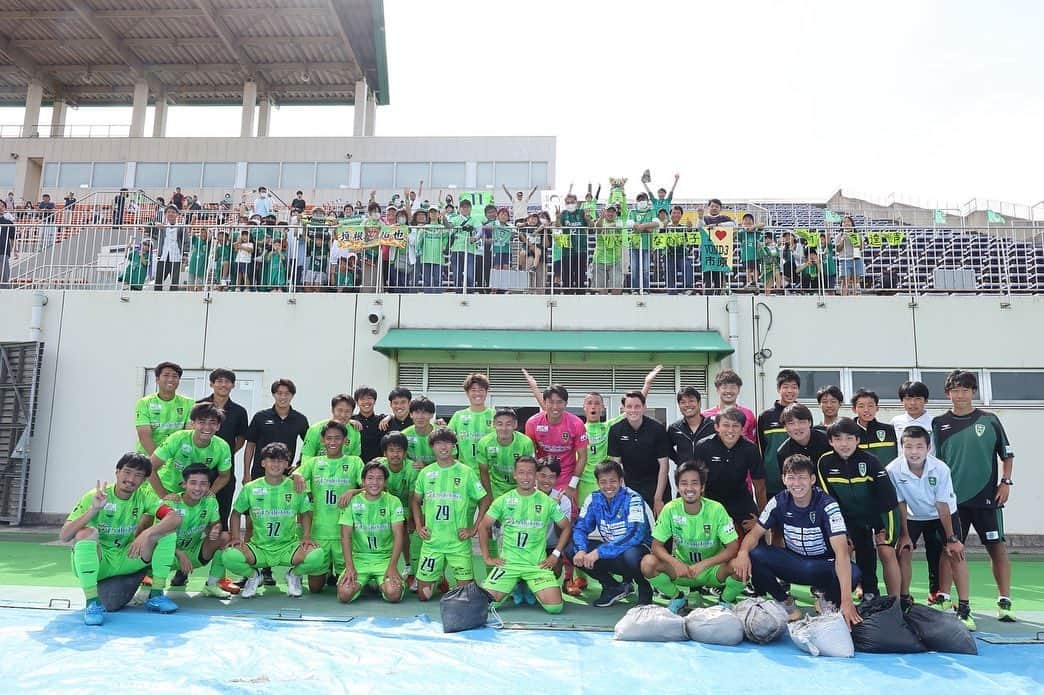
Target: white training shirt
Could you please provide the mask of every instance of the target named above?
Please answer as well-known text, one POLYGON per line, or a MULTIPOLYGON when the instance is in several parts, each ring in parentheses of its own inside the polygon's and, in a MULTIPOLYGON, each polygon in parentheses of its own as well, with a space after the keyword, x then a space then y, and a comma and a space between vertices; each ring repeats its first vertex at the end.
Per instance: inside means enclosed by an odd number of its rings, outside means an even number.
POLYGON ((950 470, 946 464, 932 455, 928 455, 920 478, 912 472, 905 457, 901 455, 887 465, 886 469, 896 490, 898 501, 907 503, 907 519, 919 521, 927 521, 939 519, 936 502, 946 502, 951 514, 958 512, 957 502, 952 483, 950 470))
MULTIPOLYGON (((899 444, 899 452, 903 451, 901 441, 903 430, 910 425, 917 425, 926 429, 931 438, 932 432, 932 421, 933 417, 927 410, 916 418, 912 418, 905 412, 892 418, 891 424, 895 430, 896 436, 896 440, 899 444)), ((929 445, 929 454, 934 454, 934 441, 930 440, 929 445)))

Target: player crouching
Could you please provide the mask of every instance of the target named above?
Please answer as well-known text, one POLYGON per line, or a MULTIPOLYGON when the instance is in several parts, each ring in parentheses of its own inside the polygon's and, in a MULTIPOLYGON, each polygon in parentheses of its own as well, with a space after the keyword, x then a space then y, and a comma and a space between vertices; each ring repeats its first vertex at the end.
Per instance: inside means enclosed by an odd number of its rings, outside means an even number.
POLYGON ((178 528, 175 555, 177 570, 171 586, 184 586, 189 576, 194 569, 210 565, 207 580, 200 593, 204 596, 226 599, 239 591, 239 587, 224 578, 223 549, 228 545, 230 537, 227 532, 223 532, 219 514, 217 498, 209 493, 216 473, 202 463, 192 463, 183 470, 184 492, 170 495, 164 500, 182 517, 182 522, 178 528), (222 580, 227 587, 235 591, 227 590, 221 586, 222 580))
POLYGON ((341 546, 346 566, 338 581, 337 590, 339 600, 344 604, 356 600, 366 586, 380 579, 379 589, 384 599, 389 602, 401 601, 405 588, 403 579, 397 568, 406 543, 405 514, 401 500, 385 490, 389 471, 377 460, 365 464, 362 473, 362 494, 355 495, 340 514, 341 546))
POLYGON ((677 468, 675 476, 679 497, 666 504, 656 521, 652 533, 652 552, 642 558, 641 569, 651 586, 671 599, 667 607, 674 613, 678 613, 687 606, 687 589, 701 587, 722 588, 722 603, 732 604, 743 591, 745 584, 734 577, 731 562, 739 551, 739 539, 731 517, 719 502, 701 497, 708 474, 707 466, 702 461, 687 461, 677 468), (673 539, 673 554, 667 550, 666 543, 673 539))
POLYGON ((290 463, 289 451, 284 444, 276 442, 266 445, 261 452, 261 460, 264 476, 244 485, 235 501, 230 522, 230 543, 223 556, 226 569, 247 579, 240 596, 244 598, 253 598, 262 580, 258 567, 290 566, 286 576, 288 597, 302 596, 302 576, 322 574, 327 562, 326 552, 311 538, 312 511, 306 492, 295 492, 294 481, 284 475, 290 463), (240 538, 241 514, 249 514, 253 531, 249 543, 240 538))
POLYGON ((537 462, 532 456, 521 456, 514 463, 515 488, 497 498, 480 521, 478 537, 485 563, 492 567, 482 587, 499 603, 506 598, 520 581, 525 582, 545 611, 551 614, 561 613, 563 606, 562 594, 554 571, 570 538, 571 523, 551 497, 537 489, 537 462), (490 532, 495 522, 501 523, 501 545, 498 558, 491 557, 489 543, 490 532), (544 555, 548 528, 553 523, 559 530, 558 544, 550 554, 544 555))
POLYGON ((140 453, 126 453, 116 463, 116 483, 109 485, 98 481, 96 488, 85 493, 69 515, 59 534, 61 542, 75 541, 72 552, 72 567, 86 598, 84 621, 86 625, 101 625, 105 618, 105 609, 98 600, 98 581, 111 577, 134 574, 150 566, 153 580, 150 596, 145 605, 147 610, 164 613, 177 611, 177 605, 164 595, 163 591, 174 557, 176 539, 174 533, 183 520, 174 510, 142 485, 152 472, 151 461, 140 453), (135 534, 145 515, 153 516, 159 522, 135 534))

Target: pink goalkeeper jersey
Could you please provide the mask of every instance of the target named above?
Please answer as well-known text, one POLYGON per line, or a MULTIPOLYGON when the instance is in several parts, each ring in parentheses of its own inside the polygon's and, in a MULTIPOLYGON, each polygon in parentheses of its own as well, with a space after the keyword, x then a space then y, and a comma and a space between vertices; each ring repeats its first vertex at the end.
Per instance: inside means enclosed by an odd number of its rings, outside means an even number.
POLYGON ((561 469, 555 489, 560 490, 566 488, 574 473, 576 462, 576 452, 586 447, 588 442, 585 425, 580 418, 569 412, 563 413, 562 418, 558 424, 549 424, 546 412, 539 412, 528 419, 525 426, 525 434, 533 440, 538 458, 553 456, 559 458, 561 469))
MULTIPOLYGON (((736 407, 743 412, 746 417, 743 433, 744 437, 753 443, 758 444, 756 428, 757 417, 751 410, 737 403, 736 407)), ((717 415, 719 411, 719 406, 710 409, 701 411, 701 414, 705 417, 712 417, 717 415)))

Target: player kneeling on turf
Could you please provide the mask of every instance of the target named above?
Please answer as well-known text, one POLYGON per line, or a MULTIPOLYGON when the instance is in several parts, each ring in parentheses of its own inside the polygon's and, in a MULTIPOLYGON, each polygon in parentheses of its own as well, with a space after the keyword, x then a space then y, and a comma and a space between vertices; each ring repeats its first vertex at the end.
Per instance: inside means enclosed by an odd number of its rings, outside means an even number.
POLYGON ((105 610, 98 600, 98 582, 109 577, 133 574, 151 565, 153 585, 146 607, 150 611, 169 613, 177 610, 177 606, 162 593, 173 561, 176 538, 173 533, 181 523, 182 517, 142 485, 152 472, 151 461, 140 453, 126 453, 116 463, 116 481, 112 486, 98 481, 96 488, 85 493, 69 515, 59 534, 61 542, 75 541, 72 552, 73 571, 84 591, 86 602, 84 621, 86 625, 99 625, 104 622, 105 610), (148 514, 160 521, 135 535, 142 518, 148 514))
POLYGON ((399 602, 404 594, 404 582, 398 570, 399 559, 406 544, 405 515, 401 500, 385 490, 389 471, 380 462, 372 461, 362 469, 362 494, 355 495, 340 514, 341 546, 346 567, 338 580, 337 591, 339 600, 344 603, 354 601, 368 584, 380 580, 380 592, 386 601, 399 602))
POLYGON ((563 606, 562 594, 554 570, 570 537, 571 523, 551 497, 536 488, 537 462, 532 456, 522 456, 515 461, 513 473, 517 488, 500 496, 492 503, 479 525, 479 541, 485 563, 492 567, 482 587, 498 602, 503 601, 521 580, 525 582, 546 612, 553 614, 561 613, 563 606), (501 527, 501 544, 499 558, 491 557, 489 545, 490 530, 497 521, 501 527), (545 555, 545 543, 548 527, 553 524, 559 528, 558 544, 549 555, 545 555))
MULTIPOLYGON (((181 582, 173 581, 172 585, 183 586, 193 569, 205 566, 210 563, 208 578, 201 591, 201 595, 224 599, 232 594, 219 586, 220 580, 224 579, 223 548, 228 545, 230 535, 222 530, 216 497, 209 493, 216 474, 204 464, 192 463, 182 471, 184 488, 182 493, 170 495, 164 501, 183 518, 177 532, 175 558, 181 582)), ((232 584, 237 593, 239 588, 232 584)))
POLYGON ((357 456, 344 454, 348 428, 339 422, 330 419, 319 432, 324 449, 316 456, 303 459, 302 464, 293 474, 294 488, 297 492, 307 491, 311 497, 312 519, 312 536, 327 558, 328 565, 311 574, 308 579, 310 593, 319 593, 327 583, 328 576, 331 570, 334 577, 340 577, 345 568, 345 560, 341 552, 341 532, 339 523, 343 507, 347 505, 351 497, 360 487, 363 460, 357 456))
POLYGON ((420 471, 415 484, 412 505, 412 511, 418 535, 422 540, 416 577, 418 582, 418 597, 422 602, 431 599, 435 583, 442 580, 448 564, 459 587, 474 581, 474 569, 471 551, 471 539, 475 533, 471 502, 478 502, 478 518, 482 519, 490 503, 489 496, 475 472, 469 467, 457 461, 453 456, 457 441, 456 435, 448 428, 438 428, 428 436, 428 442, 437 460, 420 471))
POLYGON ((262 579, 258 567, 290 566, 287 576, 287 595, 299 598, 302 594, 302 576, 322 574, 327 562, 326 554, 311 537, 312 511, 307 494, 295 492, 294 481, 284 475, 289 465, 289 451, 284 444, 276 442, 266 445, 261 452, 261 460, 264 476, 245 484, 235 501, 230 522, 230 542, 223 555, 225 566, 229 571, 248 578, 240 595, 243 598, 253 598, 262 579), (249 542, 244 542, 240 537, 241 514, 248 514, 252 523, 253 533, 249 542))
POLYGON ((652 552, 642 558, 641 569, 651 586, 671 598, 668 608, 675 614, 687 606, 687 589, 700 587, 723 588, 722 602, 732 604, 742 592, 745 584, 734 577, 731 562, 739 551, 739 539, 731 517, 721 503, 701 497, 709 471, 703 461, 687 461, 677 468, 675 479, 679 497, 665 505, 655 523, 652 533, 652 552), (667 550, 665 543, 673 539, 673 554, 667 550))

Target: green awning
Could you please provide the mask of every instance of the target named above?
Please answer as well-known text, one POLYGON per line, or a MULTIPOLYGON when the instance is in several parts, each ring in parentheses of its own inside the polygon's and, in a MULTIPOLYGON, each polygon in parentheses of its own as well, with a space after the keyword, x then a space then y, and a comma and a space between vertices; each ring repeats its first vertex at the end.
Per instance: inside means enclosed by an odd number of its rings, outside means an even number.
POLYGON ((712 360, 717 361, 734 352, 731 346, 717 331, 628 331, 566 330, 424 329, 392 328, 375 344, 374 349, 384 354, 408 361, 449 362, 461 360, 487 359, 492 361, 563 362, 592 362, 597 363, 667 361, 674 363, 705 364, 712 360))

